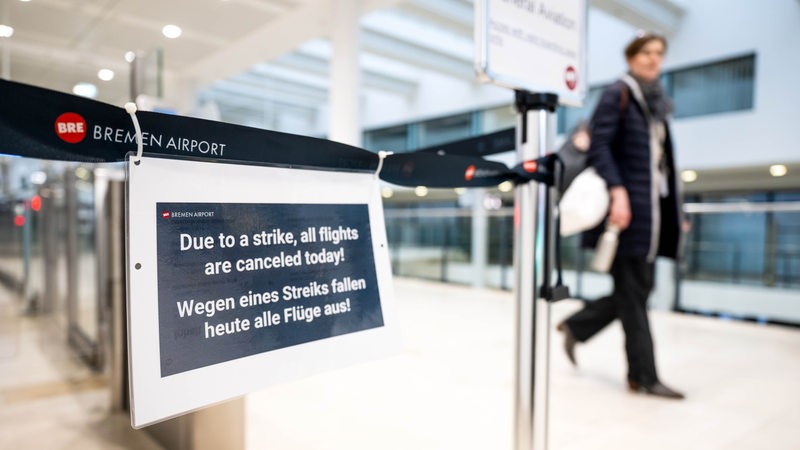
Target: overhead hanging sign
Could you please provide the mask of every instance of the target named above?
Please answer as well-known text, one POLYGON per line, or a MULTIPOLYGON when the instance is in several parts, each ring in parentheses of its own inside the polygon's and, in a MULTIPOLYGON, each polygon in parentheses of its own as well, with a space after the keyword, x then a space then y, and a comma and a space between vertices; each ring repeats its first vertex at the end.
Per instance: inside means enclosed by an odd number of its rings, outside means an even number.
POLYGON ((585 51, 586 43, 587 0, 475 0, 476 69, 481 80, 509 88, 541 93, 557 94, 561 103, 581 107, 587 88, 585 51))
POLYGON ((129 163, 129 224, 128 228, 129 332, 133 427, 139 427, 250 392, 270 384, 398 352, 399 335, 391 300, 391 275, 378 181, 374 174, 299 170, 144 157, 139 164, 129 163))

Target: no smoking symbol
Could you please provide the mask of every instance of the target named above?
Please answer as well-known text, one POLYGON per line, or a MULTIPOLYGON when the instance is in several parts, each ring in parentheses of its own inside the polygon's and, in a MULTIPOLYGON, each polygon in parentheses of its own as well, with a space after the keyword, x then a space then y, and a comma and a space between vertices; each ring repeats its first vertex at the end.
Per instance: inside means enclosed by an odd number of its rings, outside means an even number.
POLYGON ((578 76, 576 71, 573 66, 567 66, 565 73, 565 81, 566 85, 570 90, 574 90, 577 85, 578 81, 578 76))

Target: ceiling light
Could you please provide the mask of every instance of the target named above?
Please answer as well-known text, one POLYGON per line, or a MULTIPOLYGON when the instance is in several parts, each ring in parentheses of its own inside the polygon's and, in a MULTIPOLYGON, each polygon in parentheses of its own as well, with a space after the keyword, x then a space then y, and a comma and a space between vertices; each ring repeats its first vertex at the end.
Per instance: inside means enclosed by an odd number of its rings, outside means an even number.
POLYGON ((0 24, 0 37, 7 38, 11 37, 14 33, 14 29, 10 26, 0 24))
POLYGON ((100 69, 97 74, 98 78, 103 81, 109 81, 113 79, 115 75, 114 71, 109 69, 100 69))
POLYGON ((394 193, 393 189, 392 189, 388 187, 384 187, 383 189, 382 187, 381 193, 382 197, 387 199, 392 197, 394 193))
POLYGON ((124 56, 125 60, 129 63, 132 63, 136 58, 136 53, 132 51, 127 51, 124 56))
POLYGON ((414 190, 415 194, 419 197, 425 197, 428 193, 428 188, 424 186, 417 186, 414 190))
POLYGON ((514 184, 510 181, 504 181, 504 182, 498 185, 498 190, 502 192, 509 192, 514 189, 514 184))
POLYGON ((774 177, 781 177, 787 174, 788 170, 786 166, 781 164, 778 164, 770 166, 769 170, 770 174, 774 177))
POLYGON ((94 84, 82 82, 77 84, 73 87, 72 92, 76 95, 91 98, 95 98, 97 95, 97 88, 94 84))
POLYGON ((697 172, 693 170, 685 170, 681 172, 681 178, 684 182, 689 183, 693 182, 697 180, 698 176, 697 172))
POLYGON ((47 174, 45 172, 41 171, 34 171, 29 175, 29 179, 32 184, 37 185, 42 185, 46 182, 47 178, 47 174))
POLYGON ((483 205, 485 209, 490 210, 499 210, 502 206, 502 198, 498 195, 487 195, 483 200, 483 205))
POLYGON ((75 169, 75 173, 76 177, 84 181, 89 179, 91 174, 90 174, 89 170, 82 166, 75 169))
POLYGON ((182 32, 181 28, 176 25, 170 24, 162 27, 162 34, 166 37, 172 39, 177 38, 181 36, 182 32))

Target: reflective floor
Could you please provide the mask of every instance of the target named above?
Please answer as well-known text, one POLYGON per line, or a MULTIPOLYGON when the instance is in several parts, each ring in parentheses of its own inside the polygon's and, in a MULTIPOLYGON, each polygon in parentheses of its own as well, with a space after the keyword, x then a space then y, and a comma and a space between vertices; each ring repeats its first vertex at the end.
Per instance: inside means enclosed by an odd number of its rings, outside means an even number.
MULTIPOLYGON (((395 288, 405 344, 401 355, 263 389, 245 397, 245 438, 248 449, 512 449, 513 331, 513 299, 509 292, 482 290, 397 278, 395 288)), ((555 450, 590 449, 800 449, 800 391, 795 384, 800 377, 800 330, 660 312, 651 312, 659 371, 664 381, 687 394, 686 401, 665 400, 626 392, 621 328, 616 324, 577 349, 578 369, 571 366, 561 351, 561 335, 552 331, 548 448, 555 450)), ((131 430, 127 416, 108 413, 109 395, 105 378, 86 369, 64 346, 57 319, 19 318, 13 303, 0 291, 0 449, 160 449, 145 432, 131 430)), ((581 305, 565 300, 552 306, 552 326, 581 305)))
POLYGON ((65 326, 57 316, 32 318, 21 315, 18 303, 12 300, 12 296, 0 286, 0 449, 143 449, 161 449, 146 434, 133 432, 127 415, 109 413, 110 393, 106 377, 93 372, 67 348, 65 326))

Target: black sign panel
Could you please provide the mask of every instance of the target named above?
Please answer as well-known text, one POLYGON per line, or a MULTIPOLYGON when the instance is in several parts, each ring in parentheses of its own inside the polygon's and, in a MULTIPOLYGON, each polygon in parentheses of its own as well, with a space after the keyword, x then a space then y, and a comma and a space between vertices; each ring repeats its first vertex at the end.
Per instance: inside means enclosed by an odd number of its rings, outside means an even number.
POLYGON ((157 231, 158 277, 158 314, 161 372, 163 377, 235 359, 335 336, 384 326, 376 275, 367 204, 292 204, 158 203, 157 231))

